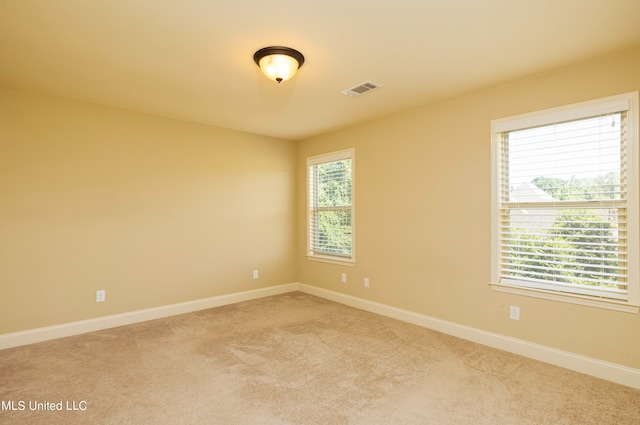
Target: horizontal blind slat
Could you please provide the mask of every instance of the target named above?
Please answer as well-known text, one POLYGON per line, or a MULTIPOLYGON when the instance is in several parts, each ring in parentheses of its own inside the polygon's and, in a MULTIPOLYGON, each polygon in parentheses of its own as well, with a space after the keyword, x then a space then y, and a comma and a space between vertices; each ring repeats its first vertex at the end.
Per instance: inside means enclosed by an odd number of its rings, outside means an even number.
POLYGON ((322 161, 322 157, 315 157, 309 161, 309 206, 308 241, 310 254, 350 258, 352 251, 351 219, 352 197, 352 159, 343 152, 326 155, 330 160, 322 161))
POLYGON ((615 287, 615 297, 626 294, 627 284, 626 187, 625 110, 605 116, 593 117, 523 129, 515 129, 502 133, 501 164, 498 171, 499 183, 498 207, 499 273, 502 278, 531 281, 571 292, 578 287, 588 292, 600 287, 610 289, 615 287))

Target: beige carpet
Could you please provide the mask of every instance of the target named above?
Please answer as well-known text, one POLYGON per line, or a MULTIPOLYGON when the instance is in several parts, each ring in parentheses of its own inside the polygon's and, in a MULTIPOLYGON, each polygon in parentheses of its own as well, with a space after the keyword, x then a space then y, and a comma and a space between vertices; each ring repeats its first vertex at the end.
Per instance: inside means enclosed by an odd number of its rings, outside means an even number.
POLYGON ((635 390, 468 342, 301 293, 292 293, 184 315, 0 351, 0 398, 5 409, 0 412, 0 424, 435 424, 555 424, 640 425, 640 391, 635 390), (30 409, 39 407, 63 407, 63 411, 30 409), (11 401, 15 409, 21 410, 7 410, 11 401))

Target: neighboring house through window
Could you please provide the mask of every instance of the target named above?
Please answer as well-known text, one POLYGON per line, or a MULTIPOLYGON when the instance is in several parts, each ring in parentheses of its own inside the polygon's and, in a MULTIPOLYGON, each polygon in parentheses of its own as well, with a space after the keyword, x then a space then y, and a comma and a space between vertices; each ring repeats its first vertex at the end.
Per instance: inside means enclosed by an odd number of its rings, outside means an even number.
POLYGON ((492 178, 493 182, 492 239, 492 285, 493 289, 628 311, 637 312, 640 301, 640 287, 638 269, 638 92, 492 121, 492 178))
POLYGON ((307 159, 308 180, 308 258, 341 263, 351 263, 355 262, 354 245, 354 207, 353 203, 354 183, 354 149, 340 151, 311 157, 307 159))

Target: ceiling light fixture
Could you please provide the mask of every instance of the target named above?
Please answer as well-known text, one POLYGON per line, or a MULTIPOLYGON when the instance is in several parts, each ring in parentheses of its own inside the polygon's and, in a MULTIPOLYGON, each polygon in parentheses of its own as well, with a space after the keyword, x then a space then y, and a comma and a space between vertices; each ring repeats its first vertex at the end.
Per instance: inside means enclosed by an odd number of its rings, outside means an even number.
POLYGON ((260 49, 254 55, 254 60, 266 77, 279 83, 287 80, 293 77, 298 69, 303 65, 305 60, 303 55, 298 51, 287 47, 277 46, 273 46, 260 49))

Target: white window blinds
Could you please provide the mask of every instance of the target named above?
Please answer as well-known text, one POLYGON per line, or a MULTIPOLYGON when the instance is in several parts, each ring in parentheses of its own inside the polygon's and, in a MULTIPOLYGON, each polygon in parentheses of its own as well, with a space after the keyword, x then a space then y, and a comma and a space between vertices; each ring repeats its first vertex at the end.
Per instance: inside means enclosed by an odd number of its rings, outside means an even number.
POLYGON ((353 149, 309 158, 307 162, 308 166, 308 256, 340 261, 353 261, 353 149))
POLYGON ((499 283, 590 297, 628 301, 630 290, 637 291, 636 276, 630 276, 630 264, 638 259, 629 256, 631 247, 630 217, 637 217, 637 202, 630 203, 630 199, 637 200, 635 179, 630 179, 631 173, 637 174, 636 161, 630 161, 629 119, 631 115, 630 102, 618 101, 612 102, 536 116, 533 120, 516 120, 498 123, 494 129, 494 153, 497 164, 494 178, 497 192, 495 214, 495 269, 499 283))

